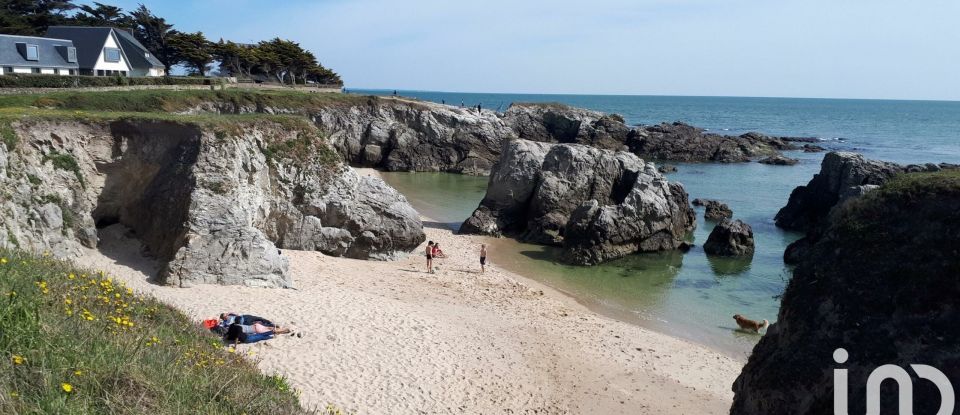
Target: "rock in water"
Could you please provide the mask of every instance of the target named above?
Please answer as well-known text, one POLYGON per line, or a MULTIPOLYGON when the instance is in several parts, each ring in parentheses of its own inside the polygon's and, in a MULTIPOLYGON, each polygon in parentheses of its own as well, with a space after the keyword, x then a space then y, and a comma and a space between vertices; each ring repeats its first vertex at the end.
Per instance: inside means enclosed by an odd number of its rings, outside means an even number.
MULTIPOLYGON (((960 294, 960 172, 902 174, 875 190, 840 207, 826 220, 821 238, 799 254, 799 263, 783 295, 778 320, 755 347, 733 388, 735 394, 731 414, 833 414, 835 369, 847 370, 849 414, 866 413, 866 382, 871 373, 882 365, 895 365, 909 374, 913 392, 912 414, 938 414, 942 396, 933 382, 917 378, 909 365, 926 364, 943 372, 955 387, 960 376, 960 309, 957 302, 960 294), (837 349, 844 348, 848 357, 839 364, 833 359, 837 349)), ((879 401, 884 413, 896 413, 899 397, 892 381, 885 381, 879 401)))
POLYGON ((709 235, 707 241, 703 246, 704 252, 709 255, 726 256, 751 256, 754 252, 754 242, 752 228, 747 224, 738 219, 732 221, 728 219, 724 218, 716 225, 709 235))
POLYGON ((682 185, 666 181, 652 163, 647 163, 630 153, 609 151, 581 145, 551 144, 520 140, 506 142, 500 161, 493 170, 485 197, 473 214, 461 227, 461 233, 516 236, 524 241, 565 247, 564 259, 574 264, 594 264, 636 252, 674 249, 680 246, 686 233, 695 226, 694 214, 682 185))
POLYGON ((798 163, 798 159, 789 158, 782 155, 774 155, 762 159, 757 162, 770 165, 775 165, 790 166, 794 165, 798 163))
POLYGON ((825 155, 821 165, 821 171, 805 186, 800 186, 794 189, 786 206, 779 211, 775 218, 777 226, 787 229, 803 231, 811 230, 823 222, 832 208, 839 203, 844 195, 857 194, 866 190, 860 186, 882 184, 895 175, 903 172, 903 168, 897 164, 865 159, 861 154, 842 152, 830 152, 825 155))
POLYGON ((707 220, 718 221, 727 218, 732 218, 733 214, 732 210, 725 204, 715 200, 708 200, 706 201, 701 201, 702 205, 705 206, 704 218, 707 220))

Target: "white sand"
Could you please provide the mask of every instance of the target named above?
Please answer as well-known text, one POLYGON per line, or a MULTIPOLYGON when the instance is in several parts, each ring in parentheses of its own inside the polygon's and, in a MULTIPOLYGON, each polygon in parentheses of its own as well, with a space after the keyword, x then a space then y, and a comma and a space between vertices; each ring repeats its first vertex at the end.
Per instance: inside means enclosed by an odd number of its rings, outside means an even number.
POLYGON ((426 274, 422 246, 408 258, 390 263, 335 258, 312 252, 286 251, 297 289, 262 289, 232 286, 201 286, 185 289, 157 286, 146 281, 156 268, 139 254, 139 243, 116 235, 104 238, 100 251, 90 251, 76 262, 109 272, 139 291, 149 293, 177 307, 199 321, 227 310, 259 315, 303 332, 304 338, 285 337, 243 347, 267 374, 283 374, 302 394, 302 402, 310 408, 331 403, 360 414, 522 413, 627 414, 727 414, 732 397, 730 388, 744 363, 691 343, 597 315, 562 294, 520 276, 498 269, 493 251, 485 274, 479 274, 478 252, 481 237, 455 235, 444 229, 426 229, 428 239, 439 241, 450 258, 437 260, 440 270, 435 274, 426 274))

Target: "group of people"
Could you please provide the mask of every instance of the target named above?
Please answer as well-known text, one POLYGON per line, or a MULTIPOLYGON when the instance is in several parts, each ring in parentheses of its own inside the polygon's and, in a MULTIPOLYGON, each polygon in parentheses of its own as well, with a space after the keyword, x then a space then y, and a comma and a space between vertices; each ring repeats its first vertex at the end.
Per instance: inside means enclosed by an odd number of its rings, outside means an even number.
POLYGON ((287 334, 294 335, 291 329, 279 326, 264 318, 253 315, 228 312, 226 313, 221 313, 218 320, 213 321, 209 320, 208 328, 213 332, 221 335, 226 343, 235 345, 239 343, 253 343, 274 338, 276 335, 287 334))
MULTIPOLYGON (((435 273, 436 266, 434 268, 433 260, 437 258, 447 258, 446 254, 441 250, 439 242, 429 241, 425 249, 426 265, 428 273, 435 273)), ((481 273, 485 273, 485 268, 487 253, 486 244, 481 244, 479 255, 481 273)))

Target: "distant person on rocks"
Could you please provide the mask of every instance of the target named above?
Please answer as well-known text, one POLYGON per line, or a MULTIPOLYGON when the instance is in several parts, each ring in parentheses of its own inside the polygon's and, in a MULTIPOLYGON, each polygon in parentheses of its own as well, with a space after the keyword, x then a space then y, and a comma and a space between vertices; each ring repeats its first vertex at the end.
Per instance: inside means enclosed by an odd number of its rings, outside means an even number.
POLYGON ((397 96, 398 95, 398 91, 396 90, 393 91, 393 96, 397 96))
POLYGON ((480 103, 478 103, 477 106, 478 115, 482 115, 482 107, 480 103))
POLYGON ((486 244, 481 244, 480 253, 480 258, 481 273, 485 273, 485 266, 487 254, 486 244))
POLYGON ((465 105, 463 101, 461 101, 460 108, 464 108, 465 105))
POLYGON ((427 245, 425 253, 426 255, 426 261, 428 273, 433 273, 433 252, 434 242, 430 240, 427 245))
POLYGON ((442 105, 445 105, 445 101, 443 98, 441 101, 442 105))

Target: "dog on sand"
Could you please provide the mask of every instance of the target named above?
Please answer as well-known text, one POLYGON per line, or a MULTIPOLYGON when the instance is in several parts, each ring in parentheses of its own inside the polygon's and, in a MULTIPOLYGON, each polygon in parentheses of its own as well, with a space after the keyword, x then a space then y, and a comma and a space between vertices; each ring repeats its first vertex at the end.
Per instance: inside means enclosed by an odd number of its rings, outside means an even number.
POLYGON ((744 330, 755 331, 753 332, 759 333, 761 329, 763 329, 769 326, 768 320, 763 320, 760 322, 756 321, 746 318, 739 314, 735 314, 733 318, 741 329, 744 330))

